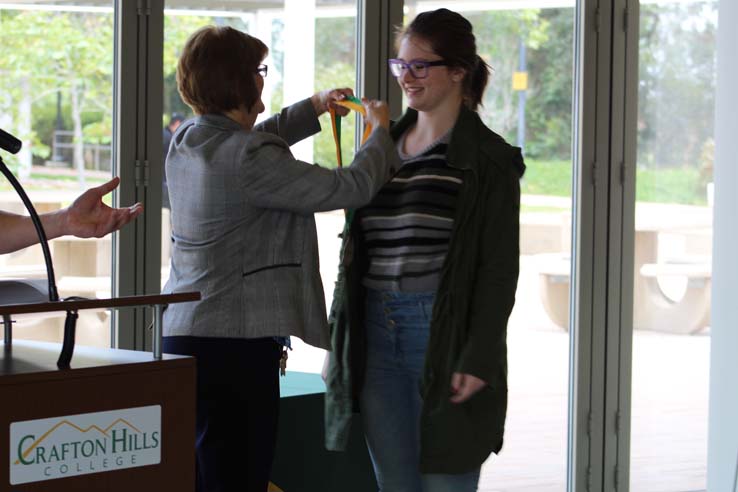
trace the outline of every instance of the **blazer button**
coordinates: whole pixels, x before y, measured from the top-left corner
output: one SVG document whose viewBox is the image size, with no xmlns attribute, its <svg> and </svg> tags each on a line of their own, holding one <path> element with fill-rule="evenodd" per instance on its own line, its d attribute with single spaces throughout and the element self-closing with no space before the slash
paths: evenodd
<svg viewBox="0 0 738 492">
<path fill-rule="evenodd" d="M 396 324 L 397 323 L 393 320 L 389 320 L 388 323 L 388 324 L 390 327 L 391 328 L 395 328 Z"/>
</svg>

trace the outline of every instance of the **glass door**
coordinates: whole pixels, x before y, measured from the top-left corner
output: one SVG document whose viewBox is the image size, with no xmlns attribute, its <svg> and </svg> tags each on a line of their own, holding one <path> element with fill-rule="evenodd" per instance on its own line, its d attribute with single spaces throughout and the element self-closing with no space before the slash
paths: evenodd
<svg viewBox="0 0 738 492">
<path fill-rule="evenodd" d="M 490 81 L 479 114 L 487 126 L 512 144 L 523 148 L 527 169 L 521 183 L 520 273 L 515 306 L 508 325 L 509 402 L 503 448 L 498 456 L 492 455 L 482 468 L 479 490 L 530 491 L 567 491 L 567 459 L 570 340 L 569 296 L 571 281 L 571 267 L 573 144 L 574 45 L 576 22 L 575 2 L 512 2 L 489 0 L 445 5 L 438 2 L 405 1 L 405 23 L 410 22 L 418 12 L 444 7 L 458 11 L 472 23 L 480 55 L 492 68 Z"/>
<path fill-rule="evenodd" d="M 714 0 L 641 2 L 639 23 L 638 122 L 635 181 L 635 218 L 633 272 L 632 392 L 631 400 L 630 490 L 637 492 L 670 492 L 706 490 L 708 399 L 710 357 L 710 322 L 714 136 L 714 102 L 716 83 L 716 38 L 718 23 L 718 2 Z"/>
<path fill-rule="evenodd" d="M 4 47 L 0 61 L 0 127 L 23 140 L 23 149 L 16 155 L 3 154 L 3 158 L 27 192 L 39 213 L 50 212 L 69 205 L 82 191 L 110 180 L 112 175 L 114 32 L 114 2 L 63 2 L 28 1 L 24 3 L 0 1 L 0 46 Z M 109 297 L 111 292 L 111 235 L 98 239 L 80 239 L 68 236 L 52 240 L 50 245 L 60 297 Z M 40 246 L 33 246 L 17 252 L 0 256 L 0 278 L 46 278 L 46 271 Z M 64 314 L 47 314 L 17 317 L 13 335 L 20 339 L 60 342 L 63 334 Z M 106 348 L 111 345 L 110 315 L 108 311 L 80 311 L 77 326 L 77 343 Z M 0 209 L 23 214 L 25 209 L 9 183 L 3 179 L 0 183 Z M 109 205 L 112 199 L 109 194 L 105 199 Z"/>
</svg>

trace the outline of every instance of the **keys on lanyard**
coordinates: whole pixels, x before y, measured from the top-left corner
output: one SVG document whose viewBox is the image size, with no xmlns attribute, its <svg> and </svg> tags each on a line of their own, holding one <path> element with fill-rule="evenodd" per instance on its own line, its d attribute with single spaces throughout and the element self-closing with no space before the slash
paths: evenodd
<svg viewBox="0 0 738 492">
<path fill-rule="evenodd" d="M 286 371 L 288 355 L 288 351 L 286 347 L 283 347 L 279 365 L 280 365 L 280 373 L 281 377 L 286 375 Z"/>
</svg>

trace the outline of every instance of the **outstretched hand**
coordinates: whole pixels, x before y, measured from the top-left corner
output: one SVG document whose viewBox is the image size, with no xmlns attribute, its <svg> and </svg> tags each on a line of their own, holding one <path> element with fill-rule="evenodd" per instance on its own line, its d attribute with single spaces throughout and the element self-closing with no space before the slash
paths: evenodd
<svg viewBox="0 0 738 492">
<path fill-rule="evenodd" d="M 340 101 L 350 96 L 353 96 L 353 90 L 349 88 L 335 88 L 337 89 L 326 90 L 316 93 L 311 97 L 311 101 L 317 114 L 320 115 L 326 112 L 331 108 L 335 109 L 337 115 L 342 116 L 347 116 L 350 111 L 348 108 L 334 104 L 335 101 Z"/>
<path fill-rule="evenodd" d="M 102 198 L 116 188 L 120 182 L 120 178 L 116 177 L 111 180 L 97 187 L 91 188 L 78 197 L 64 212 L 65 222 L 63 229 L 63 234 L 74 235 L 83 238 L 95 237 L 99 238 L 119 229 L 137 217 L 143 210 L 143 206 L 140 202 L 125 208 L 112 208 L 102 202 Z"/>
<path fill-rule="evenodd" d="M 453 373 L 451 380 L 451 390 L 452 394 L 450 401 L 454 403 L 462 403 L 466 401 L 488 384 L 485 381 L 470 374 L 461 373 Z"/>
</svg>

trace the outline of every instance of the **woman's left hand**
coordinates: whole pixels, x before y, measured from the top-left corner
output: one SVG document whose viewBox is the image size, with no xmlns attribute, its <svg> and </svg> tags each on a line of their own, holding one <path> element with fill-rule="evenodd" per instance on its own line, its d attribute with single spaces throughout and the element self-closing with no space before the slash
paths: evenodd
<svg viewBox="0 0 738 492">
<path fill-rule="evenodd" d="M 338 88 L 334 89 L 326 90 L 315 93 L 311 98 L 311 100 L 317 115 L 320 115 L 327 111 L 330 107 L 334 108 L 339 116 L 344 116 L 348 115 L 350 110 L 347 108 L 333 104 L 333 102 L 342 100 L 349 96 L 353 96 L 353 90 L 349 88 Z"/>
<path fill-rule="evenodd" d="M 460 373 L 453 373 L 451 380 L 451 390 L 452 394 L 450 401 L 454 403 L 461 403 L 466 401 L 488 384 L 485 381 L 470 374 Z"/>
</svg>

